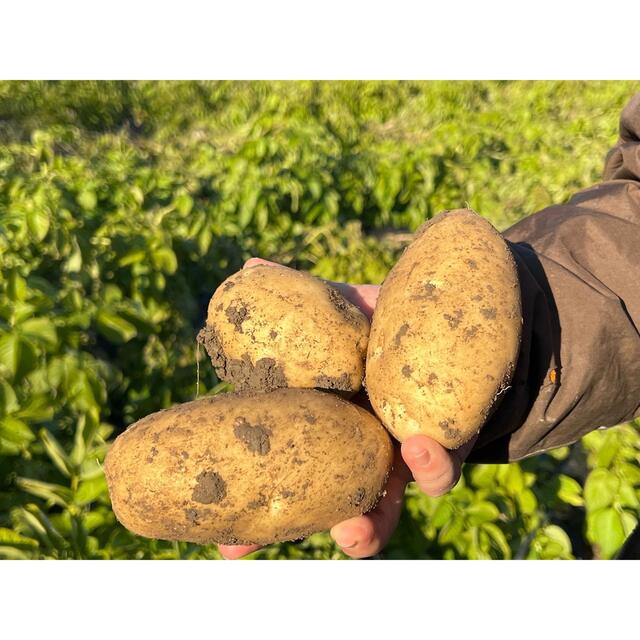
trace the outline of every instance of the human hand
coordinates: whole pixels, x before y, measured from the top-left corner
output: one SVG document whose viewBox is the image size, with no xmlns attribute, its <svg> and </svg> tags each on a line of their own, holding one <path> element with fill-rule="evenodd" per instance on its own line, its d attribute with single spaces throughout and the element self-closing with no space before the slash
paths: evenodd
<svg viewBox="0 0 640 640">
<path fill-rule="evenodd" d="M 456 450 L 448 450 L 428 436 L 418 435 L 408 438 L 402 445 L 396 444 L 393 469 L 386 484 L 386 492 L 373 510 L 335 525 L 330 532 L 333 539 L 345 554 L 354 558 L 362 558 L 375 555 L 388 543 L 399 521 L 405 489 L 408 482 L 415 481 L 423 492 L 433 497 L 442 495 L 454 487 L 460 476 L 462 464 L 472 449 L 476 437 Z M 381 287 L 374 285 L 355 285 L 331 282 L 342 295 L 356 305 L 371 319 Z M 219 545 L 219 550 L 225 559 L 237 559 L 258 550 L 259 545 Z M 259 264 L 271 265 L 275 267 L 285 268 L 278 264 L 257 258 L 250 258 L 242 268 L 250 268 Z"/>
</svg>

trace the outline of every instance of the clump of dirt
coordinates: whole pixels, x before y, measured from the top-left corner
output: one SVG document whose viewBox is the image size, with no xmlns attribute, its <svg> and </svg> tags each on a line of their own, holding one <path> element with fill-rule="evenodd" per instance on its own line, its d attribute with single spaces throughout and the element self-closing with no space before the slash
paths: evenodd
<svg viewBox="0 0 640 640">
<path fill-rule="evenodd" d="M 316 384 L 316 388 L 351 392 L 353 389 L 349 377 L 347 373 L 343 373 L 339 377 L 335 377 L 324 375 L 317 376 L 315 379 Z"/>
<path fill-rule="evenodd" d="M 365 489 L 363 487 L 359 487 L 353 495 L 354 496 L 349 496 L 349 500 L 350 504 L 357 507 L 362 503 L 365 497 L 366 493 Z"/>
<path fill-rule="evenodd" d="M 198 519 L 198 513 L 196 509 L 185 509 L 185 515 L 189 524 L 193 526 L 199 526 L 200 522 Z"/>
<path fill-rule="evenodd" d="M 271 447 L 270 440 L 271 430 L 263 425 L 252 425 L 243 417 L 237 417 L 234 427 L 234 435 L 246 445 L 248 450 L 259 455 L 265 455 L 269 453 Z"/>
<path fill-rule="evenodd" d="M 217 504 L 223 501 L 227 494 L 226 487 L 226 483 L 222 477 L 215 471 L 208 470 L 200 473 L 196 478 L 196 483 L 192 495 L 193 500 L 202 504 Z"/>
<path fill-rule="evenodd" d="M 394 338 L 394 345 L 397 347 L 401 346 L 400 345 L 401 339 L 406 335 L 409 329 L 409 327 L 408 323 L 403 323 L 398 330 Z"/>
<path fill-rule="evenodd" d="M 443 314 L 444 319 L 446 319 L 451 329 L 454 329 L 458 327 L 463 317 L 464 313 L 461 309 L 457 309 L 453 315 L 447 314 Z"/>
<path fill-rule="evenodd" d="M 480 311 L 484 318 L 490 320 L 496 319 L 496 315 L 497 311 L 495 307 L 489 307 L 487 308 L 481 308 Z"/>
<path fill-rule="evenodd" d="M 198 333 L 197 341 L 203 344 L 210 358 L 217 375 L 220 379 L 233 384 L 236 391 L 252 390 L 257 391 L 269 391 L 287 386 L 287 380 L 283 370 L 273 358 L 262 358 L 253 364 L 248 354 L 243 354 L 240 359 L 227 359 L 220 340 L 214 328 L 207 325 Z"/>
<path fill-rule="evenodd" d="M 450 422 L 453 423 L 453 420 L 443 420 L 439 422 L 439 426 L 443 431 L 446 438 L 451 439 L 455 439 L 459 438 L 461 433 L 460 429 L 450 426 Z"/>
<path fill-rule="evenodd" d="M 230 306 L 225 310 L 225 314 L 229 322 L 234 325 L 236 331 L 243 333 L 242 324 L 249 316 L 249 310 L 245 305 L 235 306 Z"/>
<path fill-rule="evenodd" d="M 348 323 L 354 326 L 358 326 L 358 321 L 356 313 L 356 307 L 346 300 L 339 291 L 327 283 L 327 288 L 329 299 L 332 304 Z"/>
</svg>

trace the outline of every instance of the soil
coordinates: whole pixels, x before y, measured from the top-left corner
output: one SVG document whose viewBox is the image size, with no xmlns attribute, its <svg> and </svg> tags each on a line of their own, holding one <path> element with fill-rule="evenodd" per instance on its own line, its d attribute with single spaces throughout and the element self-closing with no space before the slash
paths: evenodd
<svg viewBox="0 0 640 640">
<path fill-rule="evenodd" d="M 246 445 L 248 450 L 259 455 L 265 455 L 269 453 L 271 447 L 270 440 L 271 430 L 262 425 L 252 425 L 243 417 L 238 417 L 234 426 L 234 435 Z"/>
<path fill-rule="evenodd" d="M 454 439 L 454 440 L 459 438 L 461 434 L 460 429 L 453 427 L 449 427 L 450 421 L 448 420 L 443 420 L 439 422 L 440 429 L 441 428 L 446 438 L 450 439 Z"/>
<path fill-rule="evenodd" d="M 446 319 L 451 329 L 454 329 L 458 327 L 460 323 L 463 316 L 463 312 L 460 308 L 454 312 L 454 315 L 447 314 L 443 314 L 444 319 Z"/>
<path fill-rule="evenodd" d="M 225 310 L 225 314 L 229 322 L 234 325 L 236 331 L 243 333 L 242 324 L 249 316 L 249 312 L 248 308 L 244 305 L 238 306 L 230 306 Z"/>
<path fill-rule="evenodd" d="M 358 322 L 354 312 L 356 308 L 342 296 L 342 295 L 338 290 L 327 284 L 328 295 L 331 303 L 345 320 L 345 321 L 354 326 L 358 326 Z"/>
<path fill-rule="evenodd" d="M 349 377 L 347 373 L 343 373 L 340 377 L 335 377 L 323 375 L 318 376 L 315 378 L 316 388 L 343 391 L 353 391 L 353 389 Z"/>
<path fill-rule="evenodd" d="M 405 323 L 400 326 L 400 327 L 394 338 L 394 343 L 396 347 L 400 346 L 401 339 L 405 336 L 409 329 L 409 324 Z"/>
<path fill-rule="evenodd" d="M 197 340 L 204 345 L 213 365 L 217 375 L 220 379 L 233 384 L 237 391 L 249 390 L 262 391 L 269 391 L 287 386 L 287 380 L 283 370 L 273 358 L 262 358 L 253 365 L 248 354 L 243 354 L 241 359 L 227 359 L 215 329 L 206 325 L 198 334 Z"/>
<path fill-rule="evenodd" d="M 193 500 L 202 504 L 217 504 L 223 501 L 227 494 L 226 487 L 226 483 L 222 477 L 215 471 L 208 470 L 200 473 L 196 479 L 197 483 L 193 491 L 192 496 Z"/>
</svg>

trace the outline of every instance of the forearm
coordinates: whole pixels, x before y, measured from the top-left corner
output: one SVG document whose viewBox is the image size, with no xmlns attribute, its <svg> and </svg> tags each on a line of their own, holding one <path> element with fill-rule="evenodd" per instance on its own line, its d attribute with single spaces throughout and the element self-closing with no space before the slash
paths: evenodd
<svg viewBox="0 0 640 640">
<path fill-rule="evenodd" d="M 521 351 L 511 387 L 481 432 L 469 460 L 492 462 L 515 460 L 574 442 L 590 431 L 601 426 L 612 426 L 635 417 L 640 410 L 640 93 L 626 106 L 621 123 L 621 140 L 608 155 L 603 182 L 574 196 L 567 204 L 548 208 L 523 220 L 505 233 L 517 261 L 522 291 L 524 324 Z"/>
</svg>

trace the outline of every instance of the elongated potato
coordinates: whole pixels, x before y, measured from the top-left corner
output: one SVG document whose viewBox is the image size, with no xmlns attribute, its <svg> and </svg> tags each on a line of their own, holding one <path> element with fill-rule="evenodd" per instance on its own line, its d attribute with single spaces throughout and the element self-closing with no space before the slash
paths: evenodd
<svg viewBox="0 0 640 640">
<path fill-rule="evenodd" d="M 522 324 L 520 290 L 514 259 L 502 236 L 485 220 L 470 210 L 454 210 L 438 215 L 418 229 L 416 236 L 384 281 L 372 322 L 366 366 L 366 386 L 372 406 L 386 427 L 401 441 L 414 434 L 426 434 L 449 448 L 457 448 L 478 432 L 510 382 L 518 356 Z"/>
<path fill-rule="evenodd" d="M 372 509 L 381 495 L 392 463 L 392 443 L 386 431 L 373 415 L 333 394 L 312 390 L 281 389 L 266 394 L 233 393 L 204 398 L 152 414 L 136 423 L 117 438 L 108 453 L 104 467 L 114 512 L 121 523 L 130 530 L 145 537 L 201 543 L 264 544 L 301 538 Z"/>
<path fill-rule="evenodd" d="M 285 387 L 329 389 L 346 392 L 357 392 L 362 385 L 370 324 L 366 316 L 335 289 L 323 281 L 306 273 L 279 267 L 260 265 L 239 271 L 226 280 L 216 291 L 210 301 L 206 325 L 197 337 L 204 344 L 219 378 L 233 384 L 237 392 L 246 389 L 264 391 Z"/>
</svg>

